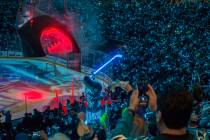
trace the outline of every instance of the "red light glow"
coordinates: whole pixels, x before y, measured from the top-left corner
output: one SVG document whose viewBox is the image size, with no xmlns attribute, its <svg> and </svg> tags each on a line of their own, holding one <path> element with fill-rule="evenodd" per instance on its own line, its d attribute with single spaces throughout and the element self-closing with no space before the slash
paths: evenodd
<svg viewBox="0 0 210 140">
<path fill-rule="evenodd" d="M 42 91 L 36 90 L 31 90 L 29 89 L 23 92 L 19 93 L 16 94 L 16 99 L 24 100 L 27 99 L 27 101 L 36 101 L 45 100 L 46 99 L 48 95 L 45 93 L 40 92 Z"/>
<path fill-rule="evenodd" d="M 42 94 L 38 92 L 34 91 L 30 91 L 25 93 L 24 92 L 24 97 L 25 95 L 27 99 L 30 100 L 37 100 L 42 99 Z"/>
<path fill-rule="evenodd" d="M 68 36 L 61 30 L 57 28 L 53 27 L 47 27 L 49 28 L 45 28 L 42 32 L 40 38 L 41 43 L 45 51 L 50 54 L 65 54 L 73 51 L 73 44 L 71 38 Z"/>
</svg>

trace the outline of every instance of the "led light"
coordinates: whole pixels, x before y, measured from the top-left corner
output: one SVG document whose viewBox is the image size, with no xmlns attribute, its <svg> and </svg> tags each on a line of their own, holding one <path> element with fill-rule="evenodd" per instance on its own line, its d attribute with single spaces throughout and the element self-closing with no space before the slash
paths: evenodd
<svg viewBox="0 0 210 140">
<path fill-rule="evenodd" d="M 93 75 L 97 74 L 99 71 L 100 71 L 110 63 L 117 58 L 122 58 L 122 55 L 120 54 L 118 54 L 116 55 L 108 61 L 94 72 Z"/>
</svg>

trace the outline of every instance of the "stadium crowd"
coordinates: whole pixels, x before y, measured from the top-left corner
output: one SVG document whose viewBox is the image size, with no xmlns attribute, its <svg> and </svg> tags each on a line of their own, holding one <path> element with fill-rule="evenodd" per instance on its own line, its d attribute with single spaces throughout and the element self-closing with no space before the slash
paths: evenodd
<svg viewBox="0 0 210 140">
<path fill-rule="evenodd" d="M 80 112 L 82 108 L 79 106 L 79 102 L 75 101 L 72 105 L 68 99 L 66 102 L 66 108 L 60 102 L 58 108 L 51 109 L 48 106 L 44 112 L 40 112 L 36 109 L 34 109 L 33 113 L 25 113 L 25 116 L 21 119 L 16 120 L 12 121 L 11 119 L 11 115 L 9 111 L 2 111 L 0 116 L 1 120 L 0 127 L 0 139 L 3 140 L 14 140 L 12 139 L 19 140 L 40 140 L 38 139 L 47 140 L 49 139 L 56 140 L 60 139 L 65 140 L 69 140 L 67 139 L 76 140 L 83 139 L 85 140 L 92 139 L 95 137 L 102 140 L 106 139 L 105 131 L 102 127 L 98 126 L 92 128 L 88 127 L 85 123 L 85 112 Z"/>
<path fill-rule="evenodd" d="M 149 4 L 142 1 L 140 4 L 139 9 L 132 13 L 119 11 L 108 12 L 107 19 L 111 20 L 107 30 L 108 37 L 113 36 L 117 40 L 122 40 L 126 44 L 119 52 L 123 54 L 124 58 L 122 62 L 115 66 L 113 75 L 115 75 L 114 79 L 120 79 L 134 81 L 137 79 L 141 79 L 141 81 L 136 81 L 142 84 L 147 83 L 152 83 L 155 89 L 160 90 L 162 85 L 172 82 L 172 81 L 181 83 L 192 86 L 193 84 L 200 83 L 203 85 L 209 85 L 209 63 L 208 65 L 209 57 L 208 45 L 209 43 L 208 39 L 209 33 L 208 27 L 209 15 L 209 3 L 191 3 L 188 5 L 182 3 L 178 5 L 170 4 L 165 1 L 151 1 Z"/>
<path fill-rule="evenodd" d="M 16 17 L 18 10 L 18 8 L 19 6 L 17 1 L 4 1 L 0 2 L 0 6 L 1 12 L 0 17 L 1 15 L 0 22 L 0 27 L 1 25 L 0 32 L 0 51 L 21 51 L 22 49 L 18 41 L 20 41 L 18 37 L 17 28 Z M 1 56 L 6 55 L 2 53 Z"/>
<path fill-rule="evenodd" d="M 209 95 L 209 52 L 209 3 L 205 2 L 171 4 L 166 1 L 142 1 L 135 4 L 131 7 L 127 2 L 121 5 L 116 3 L 107 12 L 103 12 L 98 19 L 104 19 L 98 22 L 107 25 L 103 33 L 107 39 L 123 40 L 127 45 L 117 51 L 123 55 L 123 60 L 114 67 L 114 75 L 113 79 L 119 79 L 125 81 L 130 81 L 130 84 L 122 82 L 120 88 L 112 93 L 113 99 L 121 100 L 118 108 L 110 107 L 114 111 L 110 114 L 112 118 L 110 122 L 112 127 L 110 134 L 100 125 L 95 128 L 86 125 L 84 112 L 80 112 L 79 107 L 77 103 L 71 104 L 67 100 L 66 112 L 61 105 L 56 109 L 47 108 L 44 112 L 34 110 L 33 114 L 26 113 L 24 118 L 16 124 L 11 120 L 11 115 L 9 111 L 3 111 L 1 115 L 0 132 L 2 140 L 10 140 L 14 139 L 18 140 L 31 139 L 50 139 L 54 140 L 61 139 L 70 139 L 75 140 L 80 139 L 89 140 L 93 139 L 104 140 L 108 138 L 115 140 L 126 139 L 145 139 L 149 138 L 160 139 L 169 139 L 192 140 L 194 136 L 189 133 L 187 128 L 192 126 L 198 128 L 210 128 Z M 139 96 L 145 95 L 147 98 L 146 106 L 139 108 Z M 199 83 L 201 85 L 207 85 L 203 93 L 199 86 L 192 86 Z M 174 87 L 177 84 L 183 86 Z M 146 131 L 143 127 L 148 127 Z M 119 92 L 123 94 L 118 96 Z M 151 112 L 151 116 L 149 117 L 149 112 Z M 148 113 L 147 117 L 143 116 Z M 149 83 L 153 85 L 146 85 Z M 170 85 L 174 83 L 172 87 Z M 192 91 L 192 95 L 189 91 Z"/>
<path fill-rule="evenodd" d="M 127 106 L 121 107 L 114 109 L 115 105 L 109 107 L 110 116 L 108 118 L 110 122 L 104 121 L 108 127 L 104 127 L 104 124 L 99 120 L 91 124 L 86 124 L 85 111 L 82 104 L 86 102 L 75 101 L 73 104 L 67 99 L 65 107 L 60 103 L 58 108 L 52 109 L 48 106 L 44 112 L 39 112 L 38 110 L 34 109 L 33 113 L 26 113 L 23 119 L 12 121 L 10 111 L 2 111 L 0 116 L 1 120 L 0 127 L 0 138 L 3 140 L 31 140 L 55 140 L 59 139 L 68 140 L 102 140 L 111 139 L 115 140 L 124 139 L 163 139 L 170 140 L 168 139 L 190 140 L 202 138 L 207 139 L 210 126 L 209 117 L 210 119 L 209 101 L 204 98 L 203 93 L 200 87 L 195 87 L 193 93 L 190 93 L 188 88 L 183 86 L 174 84 L 166 87 L 163 93 L 156 94 L 152 86 L 148 85 L 145 93 L 148 98 L 147 103 L 140 99 L 144 94 L 139 90 L 136 89 L 127 82 L 121 81 L 120 86 L 126 93 L 129 101 Z M 121 103 L 128 101 L 124 100 Z M 191 130 L 195 127 L 194 131 Z M 118 117 L 113 117 L 115 115 Z M 204 131 L 199 131 L 203 129 Z"/>
</svg>

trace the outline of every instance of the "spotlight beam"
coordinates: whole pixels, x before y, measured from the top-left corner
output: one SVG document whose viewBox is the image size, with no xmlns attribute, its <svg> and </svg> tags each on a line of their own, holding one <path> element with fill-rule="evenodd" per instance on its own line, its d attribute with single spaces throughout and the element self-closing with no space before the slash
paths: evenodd
<svg viewBox="0 0 210 140">
<path fill-rule="evenodd" d="M 105 67 L 110 63 L 117 58 L 122 58 L 122 55 L 120 54 L 118 54 L 116 55 L 108 61 L 94 72 L 93 75 L 95 75 Z"/>
</svg>

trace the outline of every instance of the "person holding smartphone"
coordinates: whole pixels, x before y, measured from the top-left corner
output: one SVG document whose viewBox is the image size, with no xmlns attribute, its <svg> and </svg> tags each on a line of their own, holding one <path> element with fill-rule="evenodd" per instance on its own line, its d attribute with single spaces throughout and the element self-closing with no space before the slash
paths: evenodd
<svg viewBox="0 0 210 140">
<path fill-rule="evenodd" d="M 169 86 L 165 92 L 165 93 L 160 95 L 160 99 L 157 105 L 157 96 L 152 86 L 148 84 L 146 95 L 149 97 L 148 106 L 152 112 L 153 111 L 156 115 L 156 123 L 158 127 L 160 134 L 152 139 L 157 140 L 193 140 L 193 136 L 187 132 L 187 128 L 188 122 L 189 121 L 192 110 L 193 104 L 192 96 L 191 95 L 185 87 L 181 87 Z M 139 104 L 139 92 L 138 90 L 134 90 L 131 95 L 129 105 L 126 111 L 123 112 L 121 120 L 118 123 L 116 127 L 112 133 L 112 140 L 125 139 L 146 139 L 146 136 L 144 136 L 134 137 L 130 135 L 130 131 L 132 130 L 132 124 L 135 114 L 135 112 Z"/>
</svg>

